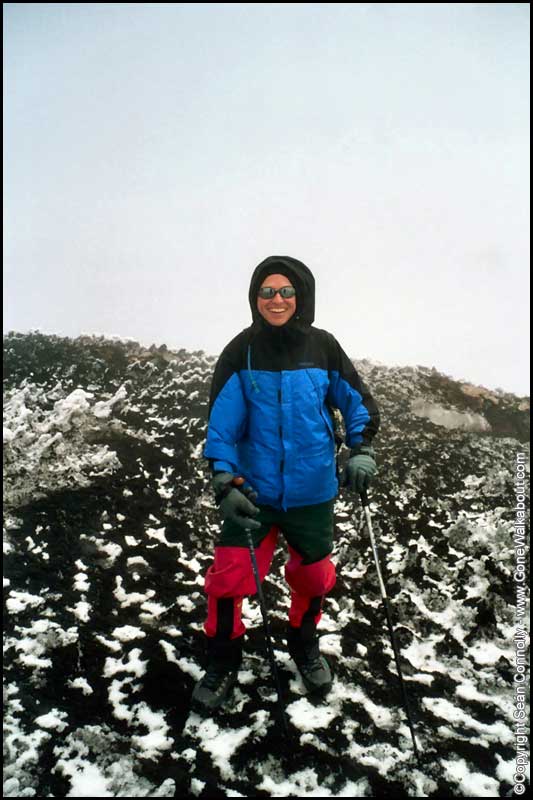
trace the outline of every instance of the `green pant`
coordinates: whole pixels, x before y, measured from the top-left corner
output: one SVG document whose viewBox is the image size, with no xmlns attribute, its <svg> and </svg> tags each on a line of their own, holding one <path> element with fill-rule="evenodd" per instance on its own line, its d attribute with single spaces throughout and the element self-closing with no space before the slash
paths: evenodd
<svg viewBox="0 0 533 800">
<path fill-rule="evenodd" d="M 320 504 L 292 508 L 285 511 L 279 510 L 267 505 L 258 505 L 260 512 L 254 519 L 261 523 L 261 528 L 251 531 L 255 548 L 263 541 L 273 527 L 278 528 L 288 543 L 302 558 L 302 565 L 318 562 L 332 552 L 333 546 L 334 519 L 333 515 L 334 499 Z M 248 546 L 244 530 L 235 523 L 225 520 L 217 546 Z"/>
</svg>

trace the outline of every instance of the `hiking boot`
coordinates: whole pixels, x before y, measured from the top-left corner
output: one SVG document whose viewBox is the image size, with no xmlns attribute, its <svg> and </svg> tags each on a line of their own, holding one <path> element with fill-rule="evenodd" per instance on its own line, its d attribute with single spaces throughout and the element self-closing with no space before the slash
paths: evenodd
<svg viewBox="0 0 533 800">
<path fill-rule="evenodd" d="M 196 685 L 193 691 L 191 700 L 193 707 L 199 711 L 213 712 L 223 705 L 237 681 L 238 669 L 227 668 L 222 668 L 216 665 L 209 665 L 204 676 Z"/>
<path fill-rule="evenodd" d="M 290 627 L 288 638 L 288 650 L 299 671 L 305 686 L 309 693 L 324 695 L 329 691 L 332 685 L 332 674 L 328 663 L 324 656 L 320 653 L 317 634 L 310 639 L 302 635 L 302 629 Z"/>
<path fill-rule="evenodd" d="M 207 642 L 208 664 L 204 677 L 195 685 L 191 699 L 191 704 L 197 711 L 211 713 L 221 707 L 230 694 L 237 681 L 242 655 L 242 643 L 240 639 L 227 641 L 218 641 L 209 637 Z"/>
</svg>

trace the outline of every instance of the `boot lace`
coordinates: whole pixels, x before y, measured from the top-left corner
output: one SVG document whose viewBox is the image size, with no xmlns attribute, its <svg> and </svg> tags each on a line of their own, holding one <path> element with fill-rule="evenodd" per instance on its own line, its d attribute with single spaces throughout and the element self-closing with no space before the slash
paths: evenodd
<svg viewBox="0 0 533 800">
<path fill-rule="evenodd" d="M 203 685 L 210 690 L 215 690 L 218 686 L 231 671 L 229 668 L 216 667 L 210 666 L 207 670 L 203 680 Z"/>
<path fill-rule="evenodd" d="M 323 669 L 323 663 L 322 663 L 320 654 L 312 655 L 305 659 L 304 665 L 303 665 L 306 671 L 313 672 Z"/>
</svg>

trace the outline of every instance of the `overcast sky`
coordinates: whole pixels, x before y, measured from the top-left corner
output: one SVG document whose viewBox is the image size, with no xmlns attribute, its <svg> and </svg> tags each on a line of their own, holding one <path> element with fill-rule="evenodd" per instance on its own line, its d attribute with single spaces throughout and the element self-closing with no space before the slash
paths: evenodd
<svg viewBox="0 0 533 800">
<path fill-rule="evenodd" d="M 523 394 L 529 394 L 529 3 L 384 4 L 223 4 L 5 3 L 4 9 L 4 331 L 37 329 L 63 335 L 101 333 L 217 354 L 251 319 L 247 296 L 252 269 L 269 254 L 291 255 L 307 263 L 317 282 L 316 326 L 330 330 L 350 356 L 392 364 L 433 366 L 454 377 Z"/>
</svg>

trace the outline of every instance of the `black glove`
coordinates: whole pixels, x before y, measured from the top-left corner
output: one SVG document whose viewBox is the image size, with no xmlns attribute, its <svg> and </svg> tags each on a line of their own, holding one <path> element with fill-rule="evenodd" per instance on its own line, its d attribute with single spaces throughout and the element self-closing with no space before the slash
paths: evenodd
<svg viewBox="0 0 533 800">
<path fill-rule="evenodd" d="M 225 472 L 218 472 L 213 477 L 212 484 L 215 494 L 215 500 L 219 506 L 223 519 L 230 521 L 245 529 L 257 529 L 261 527 L 260 523 L 253 519 L 260 511 L 254 504 L 258 495 L 249 484 L 244 484 L 238 488 L 231 484 L 235 476 L 231 473 Z"/>
<path fill-rule="evenodd" d="M 372 447 L 368 445 L 358 445 L 351 450 L 350 457 L 346 465 L 341 482 L 343 486 L 348 486 L 354 491 L 360 493 L 368 489 L 377 471 L 377 466 L 374 457 L 374 451 Z"/>
</svg>

